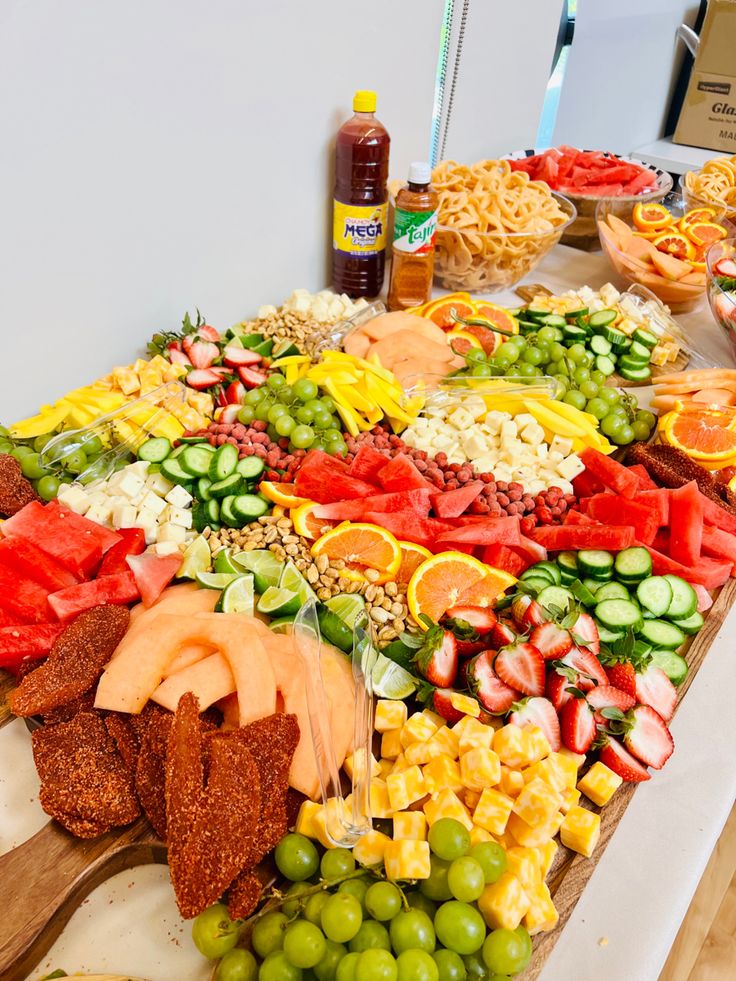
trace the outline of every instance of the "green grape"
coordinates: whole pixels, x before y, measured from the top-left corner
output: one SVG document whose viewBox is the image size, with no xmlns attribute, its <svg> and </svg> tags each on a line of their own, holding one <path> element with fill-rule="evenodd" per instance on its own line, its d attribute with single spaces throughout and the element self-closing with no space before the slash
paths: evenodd
<svg viewBox="0 0 736 981">
<path fill-rule="evenodd" d="M 576 365 L 580 365 L 585 364 L 587 352 L 583 344 L 579 343 L 574 343 L 568 350 L 567 354 L 571 362 Z"/>
<path fill-rule="evenodd" d="M 535 374 L 535 366 L 525 362 L 518 366 L 518 370 L 514 373 L 520 377 L 533 377 Z"/>
<path fill-rule="evenodd" d="M 215 959 L 221 957 L 229 950 L 235 947 L 238 939 L 240 922 L 231 920 L 225 905 L 219 903 L 211 906 L 206 909 L 196 917 L 192 925 L 192 938 L 195 945 L 202 955 L 209 959 Z"/>
<path fill-rule="evenodd" d="M 470 836 L 465 826 L 453 818 L 442 818 L 433 824 L 429 831 L 428 838 L 431 851 L 439 858 L 448 861 L 452 861 L 466 855 L 470 847 Z"/>
<path fill-rule="evenodd" d="M 441 902 L 450 899 L 452 896 L 447 880 L 447 876 L 450 864 L 450 862 L 431 855 L 431 869 L 429 877 L 422 880 L 419 884 L 419 888 L 422 893 L 434 901 Z"/>
<path fill-rule="evenodd" d="M 486 362 L 474 365 L 471 371 L 471 375 L 475 377 L 491 377 L 493 373 L 491 365 Z"/>
<path fill-rule="evenodd" d="M 326 942 L 325 937 L 321 930 L 312 923 L 302 920 L 297 920 L 288 927 L 284 935 L 283 950 L 288 960 L 293 966 L 301 968 L 311 968 L 321 960 L 326 951 Z"/>
<path fill-rule="evenodd" d="M 15 444 L 8 440 L 2 440 L 0 443 L 0 454 L 11 454 Z"/>
<path fill-rule="evenodd" d="M 331 397 L 327 396 L 321 396 L 320 401 L 322 405 L 326 410 L 332 414 L 335 412 L 335 402 Z"/>
<path fill-rule="evenodd" d="M 556 341 L 550 345 L 550 360 L 556 363 L 560 361 L 565 357 L 566 351 L 565 346 Z"/>
<path fill-rule="evenodd" d="M 274 854 L 276 865 L 281 874 L 293 882 L 300 882 L 309 878 L 315 874 L 319 866 L 319 859 L 317 851 L 312 841 L 301 834 L 291 833 L 286 835 L 279 841 Z"/>
<path fill-rule="evenodd" d="M 510 366 L 511 362 L 502 354 L 494 355 L 493 362 L 496 367 L 504 371 Z"/>
<path fill-rule="evenodd" d="M 397 962 L 389 951 L 382 949 L 371 949 L 361 953 L 356 963 L 354 977 L 355 981 L 397 981 L 398 975 Z"/>
<path fill-rule="evenodd" d="M 280 388 L 277 394 L 278 399 L 282 404 L 291 405 L 297 400 L 292 386 L 288 385 L 285 385 Z"/>
<path fill-rule="evenodd" d="M 556 333 L 553 327 L 546 325 L 541 327 L 537 333 L 537 339 L 540 341 L 552 343 L 556 338 Z"/>
<path fill-rule="evenodd" d="M 328 880 L 340 877 L 354 871 L 356 867 L 356 862 L 351 851 L 344 848 L 334 848 L 326 851 L 322 857 L 320 865 L 320 873 L 322 878 Z"/>
<path fill-rule="evenodd" d="M 331 896 L 322 908 L 321 917 L 321 926 L 326 936 L 337 943 L 348 942 L 357 934 L 362 922 L 362 908 L 358 899 L 352 895 L 340 891 Z"/>
<path fill-rule="evenodd" d="M 422 950 L 406 950 L 400 954 L 397 960 L 398 976 L 398 981 L 438 981 L 439 977 L 438 967 L 432 955 Z"/>
<path fill-rule="evenodd" d="M 629 417 L 629 413 L 625 404 L 620 402 L 609 407 L 609 414 L 617 415 L 626 422 L 628 423 Z"/>
<path fill-rule="evenodd" d="M 528 957 L 530 960 L 533 949 L 532 940 L 527 930 L 524 926 L 521 925 L 516 928 L 514 932 L 521 938 L 528 953 Z"/>
<path fill-rule="evenodd" d="M 266 432 L 269 439 L 275 442 L 280 438 L 278 432 L 273 424 L 269 423 Z"/>
<path fill-rule="evenodd" d="M 604 386 L 606 381 L 606 377 L 604 373 L 599 370 L 595 369 L 591 370 L 590 377 L 591 381 L 600 387 Z"/>
<path fill-rule="evenodd" d="M 269 414 L 270 409 L 273 403 L 265 399 L 256 405 L 255 412 L 255 419 L 261 421 L 268 422 Z"/>
<path fill-rule="evenodd" d="M 301 406 L 293 413 L 300 424 L 308 425 L 312 423 L 314 419 L 314 411 L 310 408 L 306 406 Z"/>
<path fill-rule="evenodd" d="M 589 379 L 580 383 L 580 390 L 585 397 L 590 400 L 596 398 L 599 392 L 599 385 Z"/>
<path fill-rule="evenodd" d="M 542 355 L 542 364 L 545 364 L 550 361 L 550 355 L 552 343 L 556 343 L 555 341 L 543 340 L 538 338 L 536 346 Z"/>
<path fill-rule="evenodd" d="M 462 957 L 466 970 L 467 981 L 490 981 L 491 976 L 487 968 L 480 955 L 476 953 Z"/>
<path fill-rule="evenodd" d="M 502 846 L 495 842 L 477 842 L 470 850 L 470 856 L 479 863 L 483 871 L 486 884 L 495 883 L 506 870 L 507 862 L 506 853 Z"/>
<path fill-rule="evenodd" d="M 634 432 L 633 427 L 624 422 L 616 435 L 612 438 L 614 443 L 621 446 L 630 444 L 634 439 Z"/>
<path fill-rule="evenodd" d="M 336 427 L 328 428 L 323 434 L 325 439 L 329 441 L 340 439 L 342 439 L 342 433 L 340 429 Z"/>
<path fill-rule="evenodd" d="M 100 454 L 103 449 L 103 443 L 99 436 L 95 435 L 91 435 L 83 440 L 83 448 L 88 457 L 92 457 Z"/>
<path fill-rule="evenodd" d="M 277 433 L 281 437 L 289 437 L 296 426 L 295 420 L 289 415 L 283 415 L 279 417 L 274 425 Z"/>
<path fill-rule="evenodd" d="M 370 949 L 379 948 L 387 950 L 391 950 L 391 945 L 388 931 L 383 924 L 372 920 L 365 920 L 361 925 L 357 933 L 349 942 L 349 950 L 360 952 Z"/>
<path fill-rule="evenodd" d="M 372 883 L 365 895 L 365 906 L 367 911 L 376 921 L 389 921 L 402 909 L 401 893 L 393 883 L 382 881 Z"/>
<path fill-rule="evenodd" d="M 635 440 L 646 440 L 649 438 L 650 430 L 646 423 L 640 420 L 635 420 L 631 427 L 632 429 Z"/>
<path fill-rule="evenodd" d="M 339 441 L 333 441 L 328 443 L 328 452 L 332 455 L 337 455 L 346 456 L 348 449 L 343 439 Z"/>
<path fill-rule="evenodd" d="M 620 430 L 625 423 L 619 415 L 611 413 L 609 408 L 609 414 L 605 415 L 600 422 L 600 428 L 602 433 L 607 437 L 612 439 Z"/>
<path fill-rule="evenodd" d="M 271 373 L 266 381 L 266 385 L 271 391 L 276 392 L 286 384 L 286 380 L 284 376 L 278 372 Z"/>
<path fill-rule="evenodd" d="M 484 920 L 477 908 L 467 903 L 452 900 L 441 905 L 435 916 L 434 924 L 438 939 L 446 947 L 462 955 L 472 954 L 480 949 L 486 936 L 486 929 Z"/>
<path fill-rule="evenodd" d="M 305 449 L 310 447 L 314 441 L 315 437 L 314 431 L 309 425 L 298 425 L 291 431 L 291 441 L 296 448 L 301 449 Z"/>
<path fill-rule="evenodd" d="M 582 411 L 585 407 L 587 401 L 585 397 L 580 391 L 572 390 L 567 392 L 562 401 Z"/>
<path fill-rule="evenodd" d="M 238 412 L 237 417 L 239 422 L 247 426 L 253 422 L 255 418 L 255 410 L 251 404 L 244 404 Z"/>
<path fill-rule="evenodd" d="M 289 411 L 285 405 L 279 403 L 275 403 L 270 406 L 268 413 L 268 421 L 273 424 L 275 424 L 277 420 L 283 416 L 288 415 Z"/>
<path fill-rule="evenodd" d="M 292 883 L 285 895 L 293 897 L 284 903 L 282 907 L 285 914 L 290 918 L 296 915 L 303 907 L 307 902 L 298 898 L 311 886 L 309 882 L 300 881 Z"/>
<path fill-rule="evenodd" d="M 293 386 L 294 393 L 300 402 L 305 403 L 316 398 L 318 393 L 317 385 L 311 380 L 307 378 L 301 378 L 296 381 Z"/>
<path fill-rule="evenodd" d="M 342 945 L 328 939 L 324 942 L 326 947 L 325 953 L 317 965 L 314 966 L 313 971 L 317 981 L 335 981 L 339 964 L 343 959 L 347 953 L 346 948 Z"/>
<path fill-rule="evenodd" d="M 520 932 L 506 929 L 498 929 L 490 932 L 483 943 L 482 957 L 490 971 L 496 974 L 516 974 L 522 971 L 528 964 L 531 954 L 531 943 Z"/>
<path fill-rule="evenodd" d="M 438 981 L 465 981 L 467 976 L 467 972 L 461 956 L 454 951 L 449 950 L 445 948 L 441 948 L 433 953 L 433 957 L 438 968 Z"/>
<path fill-rule="evenodd" d="M 650 431 L 655 425 L 657 420 L 654 414 L 646 410 L 637 410 L 635 417 L 635 421 L 640 422 L 646 425 Z"/>
<path fill-rule="evenodd" d="M 417 909 L 425 913 L 433 921 L 436 910 L 436 904 L 422 893 L 417 890 L 408 894 L 407 899 L 409 906 L 413 909 Z"/>
<path fill-rule="evenodd" d="M 574 380 L 577 385 L 580 385 L 589 380 L 590 376 L 589 368 L 582 366 L 576 369 L 573 375 Z"/>
<path fill-rule="evenodd" d="M 65 455 L 61 461 L 66 470 L 74 474 L 79 474 L 85 469 L 88 463 L 87 454 L 81 449 L 76 449 Z"/>
<path fill-rule="evenodd" d="M 218 966 L 213 981 L 257 981 L 258 975 L 258 965 L 252 953 L 242 948 L 234 948 L 225 954 Z"/>
<path fill-rule="evenodd" d="M 325 903 L 329 897 L 329 893 L 325 891 L 321 891 L 310 896 L 306 901 L 303 914 L 305 919 L 311 923 L 319 926 L 321 922 L 321 911 Z"/>
<path fill-rule="evenodd" d="M 568 390 L 567 384 L 564 379 L 560 378 L 556 378 L 555 398 L 558 400 L 562 399 Z"/>
<path fill-rule="evenodd" d="M 86 485 L 96 479 L 103 479 L 107 474 L 108 464 L 97 458 L 86 467 L 83 476 L 78 478 L 82 484 Z"/>
<path fill-rule="evenodd" d="M 418 909 L 412 909 L 408 911 L 401 911 L 390 923 L 390 937 L 393 948 L 397 955 L 401 954 L 404 950 L 415 949 L 421 949 L 431 953 L 435 948 L 435 930 L 432 921 L 426 913 Z"/>
<path fill-rule="evenodd" d="M 333 416 L 321 407 L 315 411 L 313 424 L 316 429 L 321 430 L 327 430 L 333 425 Z"/>
<path fill-rule="evenodd" d="M 42 465 L 40 461 L 40 457 L 38 453 L 31 453 L 26 455 L 19 461 L 23 475 L 29 479 L 38 479 L 46 475 L 47 471 Z"/>
<path fill-rule="evenodd" d="M 272 952 L 283 948 L 283 937 L 289 922 L 287 914 L 279 911 L 274 911 L 266 914 L 255 922 L 252 932 L 251 941 L 255 953 L 262 959 Z"/>
<path fill-rule="evenodd" d="M 26 456 L 35 454 L 32 446 L 25 444 L 19 444 L 12 447 L 10 454 L 19 462 Z"/>
<path fill-rule="evenodd" d="M 56 498 L 60 484 L 60 480 L 54 476 L 44 476 L 39 479 L 35 485 L 36 490 L 40 497 L 45 501 L 50 501 Z"/>
<path fill-rule="evenodd" d="M 283 951 L 276 951 L 269 954 L 260 966 L 258 977 L 260 981 L 302 981 L 303 975 L 301 968 L 296 967 L 291 964 L 286 957 Z"/>
<path fill-rule="evenodd" d="M 537 366 L 541 364 L 543 360 L 543 356 L 539 349 L 535 347 L 529 347 L 522 353 L 522 359 L 524 362 L 533 366 Z"/>
<path fill-rule="evenodd" d="M 471 348 L 464 356 L 467 365 L 472 367 L 473 365 L 485 362 L 485 353 L 483 350 L 476 348 Z"/>
<path fill-rule="evenodd" d="M 604 386 L 599 389 L 598 397 L 610 407 L 615 405 L 619 402 L 620 398 L 619 394 L 616 389 Z"/>
<path fill-rule="evenodd" d="M 585 411 L 595 416 L 597 420 L 602 420 L 609 412 L 610 407 L 602 400 L 595 396 L 588 401 L 585 407 Z"/>
<path fill-rule="evenodd" d="M 335 977 L 336 981 L 355 981 L 355 972 L 357 964 L 361 954 L 357 952 L 353 953 L 348 953 L 339 963 Z"/>
<path fill-rule="evenodd" d="M 7 427 L 0 425 L 0 437 L 9 437 L 10 433 Z"/>
<path fill-rule="evenodd" d="M 635 411 L 638 407 L 638 399 L 633 393 L 629 392 L 627 394 L 630 405 Z"/>
<path fill-rule="evenodd" d="M 485 887 L 484 871 L 480 864 L 473 858 L 469 856 L 465 856 L 452 862 L 448 871 L 448 886 L 455 899 L 465 903 L 471 903 L 479 898 Z"/>
<path fill-rule="evenodd" d="M 258 387 L 248 391 L 245 396 L 244 401 L 245 404 L 251 406 L 257 406 L 266 396 L 266 390 L 262 387 Z"/>
<path fill-rule="evenodd" d="M 338 893 L 345 893 L 357 899 L 361 906 L 361 910 L 365 914 L 366 910 L 365 903 L 365 899 L 369 885 L 367 879 L 362 878 L 350 879 L 340 884 L 338 888 Z"/>
<path fill-rule="evenodd" d="M 557 362 L 557 375 L 570 376 L 570 369 L 567 358 L 565 358 Z"/>
</svg>

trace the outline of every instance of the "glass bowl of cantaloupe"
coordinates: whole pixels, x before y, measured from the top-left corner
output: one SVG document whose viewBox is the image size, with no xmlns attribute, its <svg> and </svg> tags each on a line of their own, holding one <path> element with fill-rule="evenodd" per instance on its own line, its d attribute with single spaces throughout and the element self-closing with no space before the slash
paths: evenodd
<svg viewBox="0 0 736 981">
<path fill-rule="evenodd" d="M 691 311 L 701 303 L 706 291 L 706 254 L 712 243 L 736 234 L 736 228 L 723 217 L 713 220 L 713 215 L 689 207 L 681 194 L 671 193 L 659 202 L 601 201 L 596 210 L 596 220 L 602 248 L 611 264 L 622 279 L 645 286 L 673 311 L 679 313 Z"/>
</svg>

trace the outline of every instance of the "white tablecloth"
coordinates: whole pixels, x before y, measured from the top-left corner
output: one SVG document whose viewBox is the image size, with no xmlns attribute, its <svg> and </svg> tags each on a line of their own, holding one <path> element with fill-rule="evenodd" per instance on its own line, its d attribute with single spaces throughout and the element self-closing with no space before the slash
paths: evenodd
<svg viewBox="0 0 736 981">
<path fill-rule="evenodd" d="M 736 719 L 732 693 L 736 688 L 736 610 L 726 620 L 672 725 L 677 750 L 663 771 L 638 790 L 544 968 L 541 981 L 655 981 L 736 796 Z M 189 940 L 189 926 L 178 918 L 165 867 L 149 867 L 122 873 L 95 891 L 70 922 L 44 962 L 28 978 L 32 981 L 51 970 L 127 973 L 155 981 L 205 981 L 210 971 Z M 0 854 L 6 851 L 42 826 L 46 819 L 36 799 L 37 784 L 24 724 L 19 720 L 0 730 Z M 586 283 L 596 288 L 612 277 L 604 257 L 558 246 L 527 279 L 562 289 Z M 698 349 L 724 364 L 732 364 L 730 353 L 704 301 L 699 311 L 679 318 L 696 340 Z M 511 291 L 490 299 L 513 306 L 518 299 Z"/>
</svg>

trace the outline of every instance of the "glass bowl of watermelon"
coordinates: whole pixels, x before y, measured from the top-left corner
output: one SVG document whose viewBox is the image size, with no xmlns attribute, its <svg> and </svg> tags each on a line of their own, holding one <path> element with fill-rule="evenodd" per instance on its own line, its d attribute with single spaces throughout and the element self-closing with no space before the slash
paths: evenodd
<svg viewBox="0 0 736 981">
<path fill-rule="evenodd" d="M 598 249 L 599 240 L 595 217 L 596 207 L 603 199 L 634 203 L 662 200 L 673 188 L 673 179 L 668 173 L 637 160 L 602 151 L 582 151 L 563 145 L 542 151 L 531 149 L 513 152 L 507 157 L 514 169 L 526 171 L 532 179 L 545 181 L 551 189 L 565 195 L 575 206 L 578 218 L 565 230 L 561 243 L 586 251 Z"/>
<path fill-rule="evenodd" d="M 726 335 L 734 355 L 736 358 L 736 238 L 729 238 L 715 244 L 709 249 L 706 258 L 707 282 L 707 294 L 711 310 L 714 318 Z"/>
</svg>

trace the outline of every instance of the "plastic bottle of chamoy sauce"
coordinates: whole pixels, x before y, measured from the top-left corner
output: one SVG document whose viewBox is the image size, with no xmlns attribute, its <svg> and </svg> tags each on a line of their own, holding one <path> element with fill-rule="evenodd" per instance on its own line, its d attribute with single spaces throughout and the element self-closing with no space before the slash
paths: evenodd
<svg viewBox="0 0 736 981">
<path fill-rule="evenodd" d="M 336 141 L 336 172 L 333 219 L 333 288 L 338 294 L 345 293 L 352 298 L 377 296 L 382 288 L 384 278 L 388 197 L 387 186 L 390 138 L 386 128 L 375 118 L 376 92 L 357 91 L 353 103 L 354 115 L 338 131 Z"/>
<path fill-rule="evenodd" d="M 433 272 L 435 243 L 437 223 L 438 195 L 431 185 L 431 169 L 428 163 L 415 162 L 410 165 L 408 185 L 400 190 L 396 198 L 390 284 L 387 303 L 389 311 L 402 310 L 425 304 L 430 298 Z"/>
</svg>

